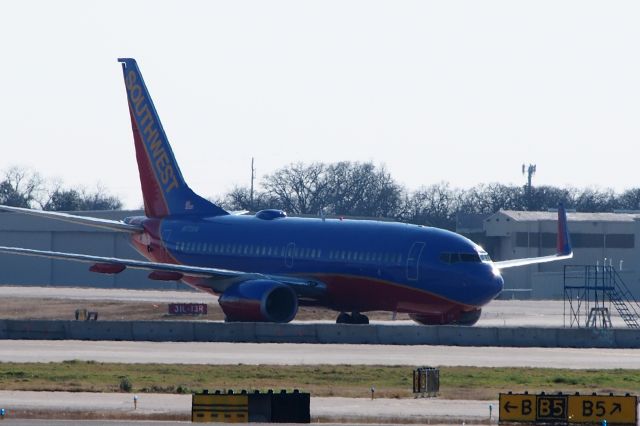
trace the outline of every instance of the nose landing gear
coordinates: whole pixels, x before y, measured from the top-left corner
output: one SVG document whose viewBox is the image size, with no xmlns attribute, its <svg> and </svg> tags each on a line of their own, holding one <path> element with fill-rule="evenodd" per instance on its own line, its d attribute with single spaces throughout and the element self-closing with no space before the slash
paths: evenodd
<svg viewBox="0 0 640 426">
<path fill-rule="evenodd" d="M 365 315 L 358 312 L 353 312 L 349 314 L 345 312 L 341 312 L 338 316 L 336 320 L 336 324 L 369 324 L 369 318 Z"/>
</svg>

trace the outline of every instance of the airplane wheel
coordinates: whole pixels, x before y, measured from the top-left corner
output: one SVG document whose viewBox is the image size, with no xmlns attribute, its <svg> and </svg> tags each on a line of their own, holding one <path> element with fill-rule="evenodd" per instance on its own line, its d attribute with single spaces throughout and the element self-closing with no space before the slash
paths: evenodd
<svg viewBox="0 0 640 426">
<path fill-rule="evenodd" d="M 338 316 L 336 320 L 336 323 L 339 324 L 351 324 L 353 321 L 352 316 L 344 312 L 341 312 Z"/>
<path fill-rule="evenodd" d="M 352 323 L 355 324 L 363 324 L 361 325 L 369 324 L 369 318 L 365 315 L 355 312 L 353 313 L 352 314 Z"/>
</svg>

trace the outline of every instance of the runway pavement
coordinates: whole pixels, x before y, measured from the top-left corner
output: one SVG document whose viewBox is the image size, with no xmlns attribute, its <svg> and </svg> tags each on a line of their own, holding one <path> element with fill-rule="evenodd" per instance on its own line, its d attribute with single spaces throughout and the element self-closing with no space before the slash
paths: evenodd
<svg viewBox="0 0 640 426">
<path fill-rule="evenodd" d="M 5 340 L 0 347 L 0 362 L 60 362 L 66 360 L 91 360 L 99 362 L 131 363 L 231 364 L 309 365 L 320 364 L 404 365 L 506 367 L 540 367 L 586 369 L 640 369 L 640 357 L 637 350 L 629 349 L 520 348 L 426 346 L 375 345 L 358 345 L 215 343 L 137 342 L 122 342 Z"/>
</svg>

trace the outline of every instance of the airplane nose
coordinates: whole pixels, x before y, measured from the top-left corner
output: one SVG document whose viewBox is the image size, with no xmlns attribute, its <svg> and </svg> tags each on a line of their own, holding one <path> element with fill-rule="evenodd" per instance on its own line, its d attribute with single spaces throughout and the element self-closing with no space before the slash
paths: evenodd
<svg viewBox="0 0 640 426">
<path fill-rule="evenodd" d="M 482 272 L 478 271 L 468 280 L 476 283 L 473 287 L 475 291 L 469 291 L 471 288 L 467 288 L 469 298 L 468 302 L 477 306 L 482 306 L 488 303 L 497 297 L 503 289 L 504 281 L 499 272 L 495 269 L 490 270 L 484 269 Z"/>
<path fill-rule="evenodd" d="M 494 295 L 493 298 L 497 297 L 502 291 L 504 286 L 504 280 L 500 274 L 496 274 L 492 282 Z"/>
</svg>

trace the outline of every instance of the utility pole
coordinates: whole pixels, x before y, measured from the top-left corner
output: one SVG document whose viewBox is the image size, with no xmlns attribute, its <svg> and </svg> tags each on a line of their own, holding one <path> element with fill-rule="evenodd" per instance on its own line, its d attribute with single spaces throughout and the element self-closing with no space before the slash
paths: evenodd
<svg viewBox="0 0 640 426">
<path fill-rule="evenodd" d="M 529 164 L 527 168 L 523 162 L 522 167 L 522 173 L 523 175 L 527 174 L 527 183 L 525 187 L 525 194 L 527 206 L 527 210 L 531 210 L 532 202 L 531 198 L 532 194 L 532 178 L 536 171 L 536 164 Z"/>
<path fill-rule="evenodd" d="M 254 159 L 252 156 L 251 163 L 251 175 L 250 196 L 250 210 L 254 210 L 254 188 L 255 172 L 254 163 Z"/>
</svg>

